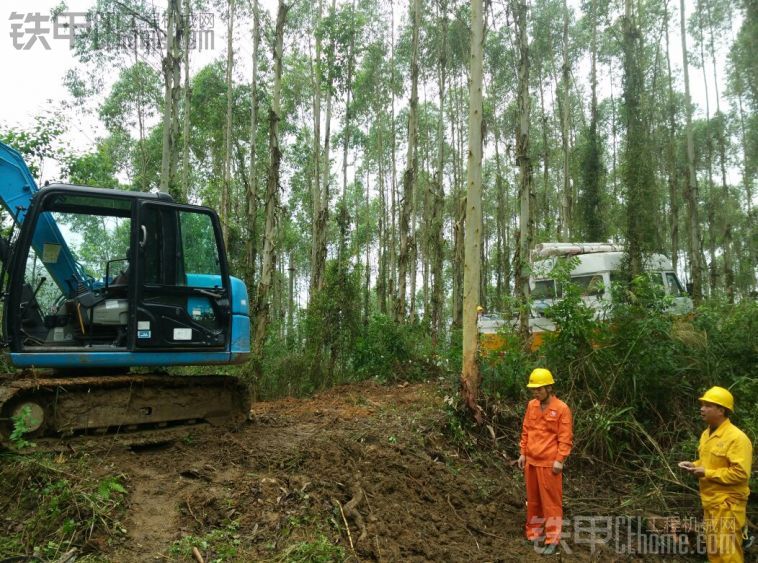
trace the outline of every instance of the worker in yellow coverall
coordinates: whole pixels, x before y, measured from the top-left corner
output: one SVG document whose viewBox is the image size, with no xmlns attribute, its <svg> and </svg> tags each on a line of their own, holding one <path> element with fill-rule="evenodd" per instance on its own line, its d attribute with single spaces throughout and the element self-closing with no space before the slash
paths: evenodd
<svg viewBox="0 0 758 563">
<path fill-rule="evenodd" d="M 729 391 L 721 387 L 712 387 L 699 399 L 701 403 L 700 415 L 708 426 L 701 435 L 698 450 L 698 459 L 693 462 L 685 461 L 679 463 L 679 467 L 688 471 L 698 478 L 704 514 L 704 530 L 709 561 L 729 563 L 743 562 L 742 533 L 746 523 L 747 502 L 750 491 L 748 483 L 752 465 L 752 445 L 748 437 L 728 419 L 734 408 L 734 399 Z"/>
</svg>

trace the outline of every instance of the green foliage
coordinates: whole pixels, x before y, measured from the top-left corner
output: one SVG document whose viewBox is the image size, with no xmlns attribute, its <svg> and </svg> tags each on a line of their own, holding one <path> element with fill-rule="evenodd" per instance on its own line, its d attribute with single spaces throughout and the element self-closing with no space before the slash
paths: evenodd
<svg viewBox="0 0 758 563">
<path fill-rule="evenodd" d="M 45 560 L 56 560 L 65 552 L 73 547 L 83 548 L 93 536 L 108 536 L 125 532 L 118 519 L 122 512 L 127 492 L 121 475 L 98 477 L 92 475 L 91 460 L 85 455 L 76 461 L 74 467 L 62 465 L 59 460 L 40 454 L 18 456 L 7 454 L 0 459 L 0 510 L 5 517 L 0 529 L 0 558 L 35 552 Z"/>
<path fill-rule="evenodd" d="M 341 371 L 347 369 L 350 364 L 351 354 L 360 330 L 360 317 L 361 303 L 360 299 L 361 277 L 360 268 L 350 268 L 337 261 L 331 261 L 326 264 L 324 287 L 311 300 L 305 326 L 307 346 L 316 364 L 328 370 L 325 375 L 327 379 L 333 377 L 333 370 Z M 322 365 L 322 359 L 327 363 Z"/>
<path fill-rule="evenodd" d="M 383 315 L 374 315 L 357 340 L 353 354 L 353 364 L 356 375 L 361 378 L 375 378 L 383 382 L 392 382 L 400 380 L 422 380 L 430 375 L 426 361 L 431 351 L 431 342 L 423 327 L 417 324 L 398 324 Z"/>
<path fill-rule="evenodd" d="M 34 119 L 34 124 L 30 129 L 24 130 L 7 128 L 3 126 L 0 130 L 0 141 L 12 147 L 20 153 L 33 177 L 37 179 L 43 161 L 48 158 L 53 158 L 59 155 L 59 151 L 54 146 L 57 139 L 65 130 L 64 119 L 60 114 L 53 113 L 38 114 Z"/>
<path fill-rule="evenodd" d="M 210 563 L 219 563 L 236 560 L 241 542 L 238 521 L 234 520 L 227 523 L 223 528 L 215 529 L 201 536 L 187 535 L 176 541 L 169 547 L 169 553 L 180 561 L 188 561 L 193 559 L 193 548 L 197 548 L 204 555 L 204 559 Z"/>
<path fill-rule="evenodd" d="M 32 419 L 31 408 L 26 404 L 17 415 L 11 417 L 13 425 L 13 429 L 9 437 L 9 439 L 13 445 L 17 450 L 21 450 L 35 447 L 35 444 L 27 440 L 24 436 L 29 432 L 29 428 L 38 422 Z"/>
<path fill-rule="evenodd" d="M 455 398 L 451 397 L 444 397 L 445 409 L 446 425 L 445 429 L 454 445 L 464 451 L 472 451 L 476 445 L 475 440 L 471 437 L 474 435 L 473 428 L 473 423 L 469 412 L 461 406 Z"/>
<path fill-rule="evenodd" d="M 347 555 L 343 547 L 333 544 L 329 539 L 322 535 L 314 541 L 305 541 L 294 544 L 286 549 L 276 561 L 291 563 L 337 563 L 347 560 Z"/>
<path fill-rule="evenodd" d="M 563 283 L 564 299 L 545 312 L 558 326 L 558 332 L 546 337 L 543 346 L 534 352 L 524 352 L 517 340 L 508 340 L 509 350 L 498 362 L 483 367 L 485 392 L 493 396 L 524 400 L 523 384 L 530 369 L 538 365 L 550 368 L 556 376 L 558 394 L 575 410 L 575 450 L 586 457 L 628 463 L 645 458 L 654 465 L 674 462 L 671 452 L 690 448 L 684 458 L 695 456 L 689 443 L 701 432 L 701 423 L 697 413 L 697 398 L 713 384 L 731 388 L 738 403 L 734 420 L 754 441 L 758 435 L 758 413 L 753 407 L 758 401 L 758 387 L 753 372 L 758 359 L 758 304 L 747 300 L 734 306 L 719 302 L 706 303 L 689 318 L 677 318 L 668 313 L 671 301 L 663 295 L 660 286 L 644 275 L 627 285 L 613 285 L 613 303 L 608 312 L 610 322 L 596 320 L 569 283 Z"/>
</svg>

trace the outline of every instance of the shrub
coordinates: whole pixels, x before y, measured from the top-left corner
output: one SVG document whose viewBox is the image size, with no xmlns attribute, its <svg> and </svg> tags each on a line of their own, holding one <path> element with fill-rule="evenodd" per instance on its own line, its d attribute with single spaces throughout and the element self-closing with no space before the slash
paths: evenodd
<svg viewBox="0 0 758 563">
<path fill-rule="evenodd" d="M 383 382 L 402 380 L 419 380 L 428 377 L 429 359 L 431 352 L 431 340 L 419 324 L 404 325 L 396 323 L 384 315 L 374 315 L 369 321 L 362 334 L 358 337 L 352 357 L 354 370 L 358 378 L 373 377 Z"/>
</svg>

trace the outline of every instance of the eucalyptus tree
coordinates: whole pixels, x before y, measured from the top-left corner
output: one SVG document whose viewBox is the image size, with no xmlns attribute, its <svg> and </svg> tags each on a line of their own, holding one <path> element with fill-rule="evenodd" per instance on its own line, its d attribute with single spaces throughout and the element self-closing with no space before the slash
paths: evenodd
<svg viewBox="0 0 758 563">
<path fill-rule="evenodd" d="M 271 102 L 269 113 L 269 140 L 270 158 L 265 203 L 265 222 L 263 262 L 256 298 L 256 324 L 253 342 L 253 349 L 256 356 L 260 357 L 265 339 L 267 326 L 269 321 L 269 298 L 277 257 L 276 249 L 277 217 L 279 210 L 280 171 L 282 154 L 280 134 L 281 110 L 281 89 L 284 33 L 287 15 L 290 6 L 279 0 L 277 11 L 273 50 L 274 69 Z"/>
<path fill-rule="evenodd" d="M 494 177 L 494 237 L 494 273 L 495 281 L 494 300 L 487 305 L 495 304 L 499 308 L 503 306 L 505 294 L 510 294 L 511 278 L 512 230 L 511 226 L 515 205 L 511 192 L 512 179 L 516 174 L 509 173 L 511 169 L 512 144 L 510 133 L 516 129 L 517 112 L 514 105 L 516 98 L 515 92 L 517 88 L 517 53 L 511 29 L 506 25 L 487 31 L 485 46 L 485 70 L 487 78 L 487 94 L 484 111 L 485 121 L 488 125 L 487 130 L 492 133 L 494 160 L 489 162 L 494 169 L 491 173 Z M 497 21 L 510 16 L 507 12 L 493 14 L 493 20 Z"/>
<path fill-rule="evenodd" d="M 443 231 L 444 223 L 443 215 L 445 194 L 444 190 L 445 172 L 445 130 L 444 109 L 446 104 L 447 60 L 448 43 L 447 39 L 448 23 L 448 0 L 440 0 L 436 3 L 438 32 L 436 39 L 437 64 L 438 112 L 437 135 L 437 160 L 433 181 L 429 182 L 430 214 L 428 218 L 428 251 L 431 263 L 432 285 L 429 316 L 432 338 L 435 345 L 442 330 L 442 316 L 444 304 L 444 282 L 443 277 L 444 239 Z"/>
<path fill-rule="evenodd" d="M 518 124 L 516 132 L 516 156 L 519 168 L 519 197 L 520 205 L 518 246 L 514 257 L 515 269 L 515 293 L 521 300 L 519 320 L 519 332 L 525 339 L 528 334 L 529 301 L 530 291 L 528 280 L 529 272 L 528 264 L 534 232 L 534 192 L 532 184 L 532 173 L 529 155 L 529 131 L 530 109 L 529 80 L 529 46 L 527 30 L 527 5 L 525 0 L 520 0 L 516 6 L 516 28 L 519 57 L 518 86 Z"/>
<path fill-rule="evenodd" d="M 693 297 L 696 303 L 700 302 L 703 296 L 702 285 L 702 268 L 700 226 L 698 208 L 698 189 L 695 171 L 695 152 L 692 122 L 692 105 L 690 91 L 688 56 L 686 37 L 687 39 L 685 4 L 684 0 L 680 0 L 680 29 L 682 45 L 682 59 L 685 90 L 686 133 L 687 143 L 687 170 L 685 196 L 688 208 L 688 250 L 691 273 Z"/>
<path fill-rule="evenodd" d="M 147 123 L 159 115 L 161 106 L 160 77 L 147 63 L 140 61 L 132 65 L 121 69 L 117 80 L 112 86 L 108 95 L 100 106 L 98 113 L 110 134 L 125 142 L 127 150 L 133 154 L 136 166 L 131 170 L 124 170 L 128 176 L 137 180 L 134 187 L 141 191 L 147 191 L 152 187 L 147 181 L 146 171 L 151 167 L 151 161 L 154 157 L 148 150 L 145 140 L 147 135 Z M 132 139 L 131 132 L 136 127 L 139 133 L 136 142 Z"/>
<path fill-rule="evenodd" d="M 418 175 L 418 158 L 417 147 L 418 125 L 418 88 L 419 68 L 418 64 L 419 32 L 421 17 L 421 0 L 410 0 L 411 12 L 411 31 L 412 35 L 411 50 L 410 73 L 411 86 L 409 103 L 408 122 L 408 133 L 406 165 L 403 175 L 403 191 L 399 225 L 400 247 L 398 258 L 398 290 L 395 303 L 394 312 L 395 321 L 404 321 L 406 314 L 407 283 L 411 254 L 412 236 L 410 223 L 413 206 L 413 195 Z"/>
<path fill-rule="evenodd" d="M 701 0 L 702 17 L 706 19 L 708 36 L 707 41 L 712 67 L 716 106 L 716 112 L 713 124 L 718 153 L 721 181 L 721 190 L 720 199 L 724 204 L 713 206 L 722 212 L 723 221 L 722 235 L 724 287 L 729 302 L 734 303 L 734 282 L 732 218 L 730 213 L 724 213 L 731 198 L 727 177 L 727 159 L 728 139 L 726 116 L 722 111 L 717 68 L 720 66 L 717 60 L 716 37 L 722 37 L 726 35 L 730 18 L 727 16 L 731 8 L 721 0 Z"/>
<path fill-rule="evenodd" d="M 558 118 L 561 125 L 564 119 L 562 93 L 555 97 L 551 84 L 555 84 L 556 89 L 561 88 L 557 72 L 556 56 L 561 50 L 559 46 L 563 40 L 562 25 L 564 6 L 562 0 L 540 0 L 532 4 L 527 22 L 530 31 L 529 62 L 531 69 L 531 76 L 539 93 L 540 109 L 539 119 L 540 125 L 540 137 L 535 137 L 530 144 L 532 149 L 539 151 L 542 167 L 541 182 L 535 186 L 535 205 L 533 211 L 535 224 L 542 226 L 548 237 L 561 236 L 562 215 L 565 209 L 562 204 L 563 194 L 559 193 L 556 179 L 563 175 L 563 167 L 553 175 L 551 170 L 558 163 L 553 154 L 560 150 L 556 146 L 556 130 L 560 127 L 556 122 L 554 109 L 558 109 Z M 514 5 L 514 18 L 518 20 L 518 6 Z M 518 41 L 511 41 L 519 52 Z M 564 151 L 562 161 L 567 165 Z M 563 127 L 559 128 L 563 136 Z"/>
<path fill-rule="evenodd" d="M 258 87 L 259 73 L 259 51 L 261 34 L 260 13 L 258 0 L 252 0 L 251 13 L 253 22 L 252 35 L 252 77 L 250 87 L 250 128 L 249 139 L 250 151 L 248 179 L 246 186 L 245 211 L 248 235 L 246 241 L 246 271 L 248 283 L 252 284 L 255 279 L 257 246 L 258 183 L 257 164 L 258 113 L 259 95 Z"/>
<path fill-rule="evenodd" d="M 463 355 L 461 381 L 461 392 L 464 401 L 478 423 L 483 421 L 482 411 L 478 404 L 478 395 L 481 378 L 479 371 L 478 347 L 477 308 L 480 302 L 481 232 L 482 174 L 481 170 L 482 154 L 483 73 L 484 29 L 483 4 L 481 0 L 471 0 L 471 32 L 469 106 L 469 138 L 468 143 L 465 254 L 463 300 Z"/>
<path fill-rule="evenodd" d="M 180 55 L 181 33 L 182 34 L 180 0 L 168 0 L 167 8 L 166 51 L 162 64 L 164 77 L 163 133 L 160 186 L 160 191 L 176 195 L 175 173 L 177 160 L 178 116 L 179 95 L 181 90 L 180 79 L 180 69 L 181 59 Z"/>
<path fill-rule="evenodd" d="M 626 220 L 626 239 L 630 273 L 633 278 L 643 273 L 643 255 L 656 250 L 656 196 L 654 172 L 652 166 L 652 151 L 649 140 L 648 115 L 649 108 L 643 99 L 645 90 L 649 87 L 645 80 L 645 62 L 643 39 L 638 23 L 643 17 L 640 6 L 636 13 L 632 0 L 625 0 L 625 9 L 622 22 L 623 36 L 624 101 L 623 114 L 626 133 L 624 153 L 623 174 L 625 188 Z"/>
<path fill-rule="evenodd" d="M 608 234 L 607 220 L 603 202 L 605 198 L 605 165 L 603 161 L 603 148 L 599 125 L 597 64 L 598 60 L 598 28 L 600 24 L 600 13 L 605 6 L 601 6 L 602 0 L 588 0 L 584 6 L 585 13 L 584 24 L 589 27 L 590 43 L 590 120 L 588 126 L 583 133 L 583 142 L 580 157 L 581 181 L 577 196 L 578 223 L 584 240 L 593 241 L 604 241 Z"/>
<path fill-rule="evenodd" d="M 220 201 L 220 217 L 222 225 L 222 232 L 225 246 L 229 246 L 229 229 L 231 201 L 230 200 L 232 164 L 232 139 L 233 85 L 234 49 L 233 43 L 234 35 L 235 5 L 235 0 L 227 0 L 227 51 L 225 69 L 225 79 L 228 86 L 226 97 L 226 115 L 224 131 L 224 163 L 223 178 Z"/>
</svg>

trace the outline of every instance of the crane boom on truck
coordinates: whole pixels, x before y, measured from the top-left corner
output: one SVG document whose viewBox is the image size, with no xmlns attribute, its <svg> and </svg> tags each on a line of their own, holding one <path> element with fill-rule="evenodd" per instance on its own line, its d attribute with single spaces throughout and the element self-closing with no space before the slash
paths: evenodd
<svg viewBox="0 0 758 563">
<path fill-rule="evenodd" d="M 21 156 L 12 148 L 0 142 L 0 202 L 13 220 L 8 238 L 0 238 L 3 347 L 8 349 L 10 363 L 21 370 L 0 375 L 0 444 L 7 444 L 15 420 L 24 413 L 26 430 L 41 438 L 59 438 L 83 434 L 160 435 L 182 425 L 246 420 L 250 410 L 247 388 L 235 378 L 224 376 L 181 377 L 166 375 L 164 368 L 174 366 L 225 365 L 243 362 L 249 356 L 250 330 L 247 289 L 241 280 L 230 276 L 217 213 L 205 207 L 177 204 L 167 195 L 58 184 L 39 189 Z M 143 368 L 141 374 L 128 373 L 130 368 Z"/>
</svg>

